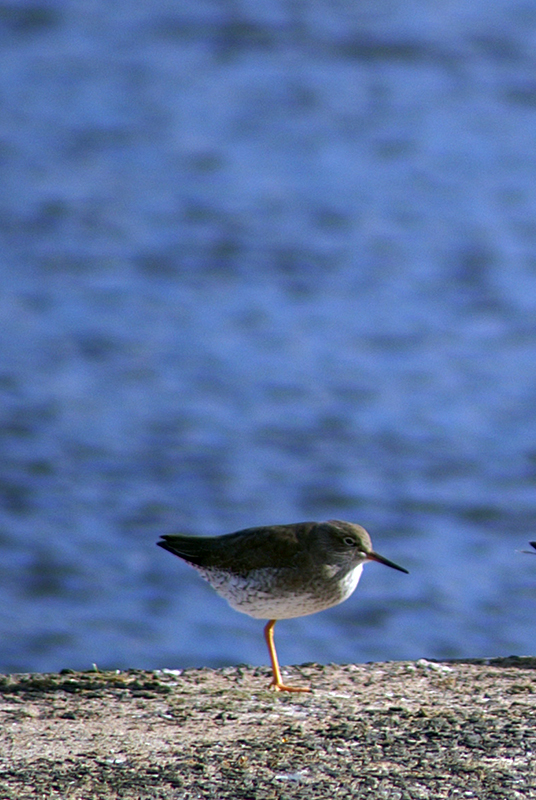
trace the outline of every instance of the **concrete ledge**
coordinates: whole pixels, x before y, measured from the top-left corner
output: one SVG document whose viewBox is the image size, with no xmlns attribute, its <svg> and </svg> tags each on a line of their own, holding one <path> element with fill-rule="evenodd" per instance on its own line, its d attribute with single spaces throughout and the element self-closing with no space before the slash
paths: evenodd
<svg viewBox="0 0 536 800">
<path fill-rule="evenodd" d="M 515 658 L 440 662 L 421 661 L 339 666 L 305 665 L 282 670 L 291 682 L 314 686 L 313 694 L 275 694 L 267 690 L 269 670 L 241 667 L 177 671 L 77 672 L 0 676 L 0 797 L 4 800 L 44 799 L 53 800 L 95 800 L 99 798 L 217 799 L 268 800 L 355 798 L 401 800 L 450 798 L 511 799 L 536 797 L 536 658 Z"/>
</svg>

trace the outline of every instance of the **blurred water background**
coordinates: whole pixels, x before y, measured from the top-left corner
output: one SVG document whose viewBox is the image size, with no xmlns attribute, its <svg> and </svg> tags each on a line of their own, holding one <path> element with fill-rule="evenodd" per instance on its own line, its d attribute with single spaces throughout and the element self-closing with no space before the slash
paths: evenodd
<svg viewBox="0 0 536 800">
<path fill-rule="evenodd" d="M 323 614 L 279 623 L 276 638 L 282 663 L 532 654 L 536 627 L 536 558 L 517 553 L 536 532 L 536 1 L 477 0 L 473 3 L 385 0 L 234 0 L 79 2 L 72 0 L 0 1 L 0 671 L 44 671 L 65 668 L 156 668 L 267 662 L 261 623 L 233 611 L 186 565 L 154 546 L 160 533 L 219 534 L 254 525 L 333 517 L 357 521 L 369 529 L 376 550 L 411 570 L 409 577 L 371 564 L 351 600 Z"/>
</svg>

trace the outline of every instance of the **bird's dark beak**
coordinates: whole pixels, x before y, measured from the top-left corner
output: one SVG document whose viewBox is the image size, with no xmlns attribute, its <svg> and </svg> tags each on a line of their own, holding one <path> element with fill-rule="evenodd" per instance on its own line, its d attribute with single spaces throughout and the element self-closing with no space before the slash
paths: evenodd
<svg viewBox="0 0 536 800">
<path fill-rule="evenodd" d="M 408 570 L 404 569 L 393 562 L 376 553 L 372 551 L 373 552 L 368 553 L 367 560 L 375 561 L 407 574 L 409 574 Z"/>
</svg>

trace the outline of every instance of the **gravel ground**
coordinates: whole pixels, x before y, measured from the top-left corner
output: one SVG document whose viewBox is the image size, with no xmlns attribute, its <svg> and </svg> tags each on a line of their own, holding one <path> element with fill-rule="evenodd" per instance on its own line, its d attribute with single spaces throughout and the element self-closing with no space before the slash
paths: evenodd
<svg viewBox="0 0 536 800">
<path fill-rule="evenodd" d="M 534 677 L 536 658 L 512 658 L 439 663 L 426 661 L 337 666 L 304 665 L 283 670 L 293 682 L 313 685 L 312 694 L 275 694 L 267 690 L 269 672 L 264 668 L 235 667 L 217 670 L 98 672 L 0 676 L 2 720 L 0 730 L 0 796 L 8 800 L 31 798 L 91 800 L 98 798 L 219 798 L 240 798 L 247 800 L 350 797 L 401 800 L 412 798 L 536 798 L 536 780 L 533 754 L 536 750 L 536 700 Z"/>
</svg>

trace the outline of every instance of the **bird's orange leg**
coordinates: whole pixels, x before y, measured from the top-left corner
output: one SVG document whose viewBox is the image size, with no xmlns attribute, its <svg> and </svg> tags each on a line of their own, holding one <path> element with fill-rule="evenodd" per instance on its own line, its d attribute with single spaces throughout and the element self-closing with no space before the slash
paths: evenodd
<svg viewBox="0 0 536 800">
<path fill-rule="evenodd" d="M 264 629 L 264 634 L 270 657 L 273 674 L 273 679 L 269 687 L 275 691 L 302 692 L 311 692 L 311 688 L 291 687 L 282 683 L 281 675 L 276 651 L 275 647 L 273 630 L 277 620 L 269 620 Z"/>
</svg>

